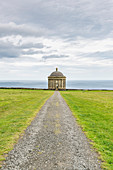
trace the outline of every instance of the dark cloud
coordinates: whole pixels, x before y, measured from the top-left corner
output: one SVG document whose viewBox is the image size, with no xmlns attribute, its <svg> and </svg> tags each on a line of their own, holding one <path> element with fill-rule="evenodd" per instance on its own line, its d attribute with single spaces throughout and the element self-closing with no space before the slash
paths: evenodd
<svg viewBox="0 0 113 170">
<path fill-rule="evenodd" d="M 0 23 L 0 37 L 15 35 L 20 35 L 24 37 L 29 36 L 33 36 L 38 37 L 43 36 L 48 34 L 46 33 L 48 33 L 46 29 L 39 27 L 34 27 L 29 25 L 23 24 L 17 24 L 10 22 L 12 23 L 8 23 L 6 24 Z"/>
<path fill-rule="evenodd" d="M 46 60 L 47 59 L 60 58 L 66 58 L 70 56 L 64 55 L 49 55 L 47 56 L 43 56 L 42 58 Z"/>
<path fill-rule="evenodd" d="M 45 69 L 40 70 L 41 67 L 35 70 L 39 70 L 39 74 L 36 73 L 36 78 L 39 76 L 42 80 L 42 75 L 41 74 L 47 74 L 46 69 L 48 69 L 51 72 L 49 68 L 60 64 L 59 61 L 61 57 L 64 62 L 67 59 L 65 63 L 61 63 L 61 68 L 66 65 L 63 70 L 66 70 L 68 65 L 74 65 L 74 68 L 71 67 L 67 74 L 73 74 L 73 78 L 75 78 L 75 73 L 78 78 L 84 78 L 84 76 L 91 75 L 87 78 L 93 78 L 91 71 L 93 67 L 93 57 L 96 60 L 101 71 L 101 65 L 105 65 L 109 72 L 106 77 L 112 77 L 113 71 L 109 70 L 106 60 L 110 60 L 109 64 L 113 69 L 111 59 L 113 59 L 113 51 L 107 51 L 107 49 L 112 49 L 112 43 L 110 46 L 110 42 L 108 39 L 108 46 L 107 42 L 98 49 L 97 46 L 93 48 L 93 44 L 89 49 L 84 47 L 89 46 L 89 41 L 86 40 L 92 40 L 91 42 L 96 39 L 100 42 L 100 39 L 106 39 L 111 38 L 112 42 L 113 32 L 113 0 L 78 0 L 30 0 L 4 0 L 0 2 L 0 56 L 4 62 L 4 67 L 11 72 L 11 68 L 8 69 L 8 66 L 9 62 L 13 62 L 16 61 L 14 65 L 15 69 L 17 67 L 15 64 L 20 65 L 20 71 L 23 64 L 23 69 L 20 78 L 32 78 L 33 74 L 30 73 L 32 71 L 30 69 L 31 65 L 42 64 Z M 42 59 L 32 58 L 32 55 L 41 53 L 43 55 Z M 80 76 L 79 72 L 76 72 L 77 65 L 85 66 L 81 70 L 81 77 Z M 42 42 L 37 40 L 39 36 L 48 46 L 48 50 L 43 44 L 36 42 Z M 102 47 L 105 48 L 106 52 L 96 52 L 97 50 L 102 49 Z M 26 72 L 26 68 L 24 71 L 24 65 L 28 67 L 29 73 Z M 12 75 L 13 79 L 14 78 L 18 77 L 16 73 Z M 88 74 L 83 74 L 85 69 L 88 70 Z M 32 42 L 33 43 L 27 43 L 22 44 L 22 42 Z M 52 59 L 56 59 L 56 62 L 52 62 Z M 7 78 L 11 75 L 8 75 L 6 71 Z M 69 56 L 71 56 L 72 60 L 70 60 Z M 1 73 L 3 72 L 1 65 Z M 96 75 L 98 78 L 98 70 Z M 14 60 L 9 59 L 14 57 Z M 49 64 L 48 68 L 45 66 Z M 17 42 L 18 41 L 18 45 L 15 45 Z M 30 41 L 27 41 L 29 37 Z M 81 43 L 83 38 L 83 44 Z M 7 41 L 7 43 L 1 41 Z M 78 44 L 78 50 L 76 49 Z M 75 51 L 75 57 L 73 55 Z M 44 51 L 45 47 L 47 49 Z M 95 51 L 95 53 L 90 52 Z M 86 59 L 85 61 L 81 59 Z M 101 74 L 100 78 L 103 76 Z M 78 60 L 75 59 L 78 57 Z M 75 45 L 75 41 L 77 42 Z M 88 52 L 87 54 L 84 52 Z M 95 61 L 94 65 L 96 65 Z M 89 71 L 88 67 L 90 67 Z M 95 70 L 93 73 L 95 74 Z M 35 48 L 35 50 L 32 49 Z"/>
<path fill-rule="evenodd" d="M 89 57 L 90 59 L 90 57 L 101 60 L 110 59 L 112 59 L 113 61 L 113 51 L 111 50 L 109 51 L 101 52 L 89 53 L 82 56 L 87 57 Z"/>
<path fill-rule="evenodd" d="M 23 55 L 28 55 L 39 54 L 43 54 L 43 51 L 35 50 L 30 49 L 33 48 L 41 49 L 43 48 L 43 44 L 39 43 L 32 43 L 24 44 L 20 46 L 15 45 L 10 42 L 6 42 L 0 41 L 0 58 L 17 58 Z M 27 48 L 27 51 L 24 51 L 24 49 L 26 50 Z"/>
<path fill-rule="evenodd" d="M 27 51 L 22 51 L 22 54 L 25 55 L 30 55 L 39 54 L 43 54 L 43 51 L 35 51 L 31 49 Z"/>
<path fill-rule="evenodd" d="M 27 44 L 23 44 L 19 47 L 23 49 L 35 48 L 40 49 L 44 47 L 45 46 L 41 43 L 25 43 Z"/>
<path fill-rule="evenodd" d="M 67 1 L 69 0 L 54 0 L 56 1 L 50 0 L 46 0 L 48 1 L 42 0 L 31 0 L 26 0 L 22 1 L 22 0 L 18 1 L 12 0 L 10 4 L 8 0 L 3 0 L 5 1 L 1 1 L 0 11 L 0 20 L 6 23 L 10 22 L 8 21 L 13 21 L 14 23 L 0 25 L 0 34 L 1 36 L 10 35 L 16 35 L 18 34 L 24 36 L 42 36 L 47 35 L 50 33 L 53 35 L 57 35 L 65 37 L 73 37 L 73 38 L 77 36 L 92 37 L 102 37 L 111 33 L 112 32 L 113 22 L 112 12 L 113 10 L 113 1 L 111 0 L 105 0 L 101 1 L 95 0 L 96 1 L 86 0 L 81 0 L 77 1 L 73 0 Z"/>
<path fill-rule="evenodd" d="M 0 58 L 15 58 L 20 56 L 21 52 L 21 51 L 18 46 L 14 46 L 12 43 L 8 43 L 0 42 Z"/>
</svg>

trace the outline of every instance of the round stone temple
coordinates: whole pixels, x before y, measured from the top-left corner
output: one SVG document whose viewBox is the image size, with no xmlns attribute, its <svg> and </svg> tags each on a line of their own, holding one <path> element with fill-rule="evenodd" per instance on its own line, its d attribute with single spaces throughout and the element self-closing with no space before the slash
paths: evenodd
<svg viewBox="0 0 113 170">
<path fill-rule="evenodd" d="M 58 68 L 56 68 L 56 71 L 52 72 L 48 78 L 48 89 L 57 90 L 65 90 L 66 88 L 66 78 L 63 74 L 62 72 L 58 71 Z"/>
</svg>

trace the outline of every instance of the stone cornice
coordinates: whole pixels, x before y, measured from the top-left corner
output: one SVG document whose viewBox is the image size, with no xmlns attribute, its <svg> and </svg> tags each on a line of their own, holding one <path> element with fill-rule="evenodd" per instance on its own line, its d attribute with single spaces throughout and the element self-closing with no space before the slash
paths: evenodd
<svg viewBox="0 0 113 170">
<path fill-rule="evenodd" d="M 54 76 L 49 76 L 48 79 L 66 79 L 66 77 L 65 76 L 61 77 L 54 77 L 56 76 L 52 77 Z"/>
</svg>

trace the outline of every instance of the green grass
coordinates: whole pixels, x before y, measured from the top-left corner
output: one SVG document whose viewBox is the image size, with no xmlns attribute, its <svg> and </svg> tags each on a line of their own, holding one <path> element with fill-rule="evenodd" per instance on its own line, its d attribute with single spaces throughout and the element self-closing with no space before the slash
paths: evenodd
<svg viewBox="0 0 113 170">
<path fill-rule="evenodd" d="M 53 93 L 53 91 L 35 90 L 27 90 L 21 89 L 23 90 L 15 89 L 0 89 L 0 161 L 1 161 L 5 159 L 6 153 L 12 149 L 14 145 L 17 141 L 20 136 L 24 131 L 28 125 L 29 125 L 36 115 L 45 102 Z"/>
<path fill-rule="evenodd" d="M 103 169 L 113 170 L 113 91 L 64 91 L 60 93 L 64 98 L 77 120 L 80 125 L 88 138 L 91 139 L 93 147 L 97 150 L 103 162 L 102 165 Z"/>
</svg>

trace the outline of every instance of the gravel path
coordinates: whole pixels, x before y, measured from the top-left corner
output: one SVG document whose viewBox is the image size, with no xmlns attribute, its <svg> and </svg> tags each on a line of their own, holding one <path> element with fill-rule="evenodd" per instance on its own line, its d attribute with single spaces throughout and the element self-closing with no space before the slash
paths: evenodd
<svg viewBox="0 0 113 170">
<path fill-rule="evenodd" d="M 91 149 L 87 139 L 81 129 L 77 124 L 69 108 L 63 99 L 58 91 L 55 91 L 54 95 L 48 99 L 48 100 L 37 115 L 37 116 L 25 132 L 25 134 L 19 141 L 15 146 L 13 150 L 9 152 L 8 156 L 1 169 L 4 170 L 100 170 L 100 163 L 95 152 Z"/>
</svg>

